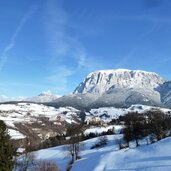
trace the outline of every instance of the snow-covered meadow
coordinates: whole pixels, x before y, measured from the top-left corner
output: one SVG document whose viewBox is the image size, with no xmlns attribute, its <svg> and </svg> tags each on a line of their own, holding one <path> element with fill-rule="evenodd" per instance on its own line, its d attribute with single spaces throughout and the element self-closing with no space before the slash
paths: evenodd
<svg viewBox="0 0 171 171">
<path fill-rule="evenodd" d="M 74 162 L 73 166 L 71 170 L 72 171 L 111 171 L 120 170 L 124 171 L 128 170 L 133 171 L 171 171 L 171 138 L 169 137 L 159 141 L 153 144 L 146 145 L 142 141 L 141 146 L 137 147 L 133 145 L 129 148 L 124 149 L 120 150 L 118 148 L 117 140 L 122 138 L 122 135 L 116 134 L 118 135 L 112 135 L 108 136 L 108 143 L 105 147 L 97 149 L 90 149 L 93 144 L 95 144 L 98 138 L 94 138 L 89 140 L 83 141 L 84 147 L 81 153 L 81 159 Z M 66 168 L 69 161 L 69 157 L 67 157 L 67 152 L 63 149 L 65 149 L 63 145 L 58 147 L 50 148 L 41 150 L 34 152 L 37 160 L 38 159 L 54 161 L 59 167 L 61 171 L 65 171 Z"/>
</svg>

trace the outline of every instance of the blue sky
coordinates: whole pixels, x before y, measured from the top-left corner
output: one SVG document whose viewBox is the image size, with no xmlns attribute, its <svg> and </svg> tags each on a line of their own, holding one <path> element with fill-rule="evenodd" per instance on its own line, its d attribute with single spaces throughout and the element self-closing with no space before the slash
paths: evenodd
<svg viewBox="0 0 171 171">
<path fill-rule="evenodd" d="M 28 96 L 33 96 L 39 94 L 40 92 L 49 90 L 56 94 L 62 95 L 72 92 L 88 73 L 97 70 L 122 68 L 144 70 L 155 72 L 167 79 L 171 81 L 171 1 L 169 0 L 68 0 L 10 0 L 0 1 L 0 95 L 5 95 L 9 97 Z"/>
</svg>

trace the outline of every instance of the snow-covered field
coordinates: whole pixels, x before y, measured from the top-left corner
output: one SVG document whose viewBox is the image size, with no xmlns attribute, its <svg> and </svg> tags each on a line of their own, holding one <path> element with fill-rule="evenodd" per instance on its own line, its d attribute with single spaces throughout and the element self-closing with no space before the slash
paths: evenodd
<svg viewBox="0 0 171 171">
<path fill-rule="evenodd" d="M 170 111 L 171 113 L 171 109 L 156 107 L 149 106 L 137 104 L 138 105 L 133 105 L 128 108 L 122 108 L 108 107 L 104 107 L 96 109 L 91 109 L 90 112 L 93 116 L 97 116 L 102 118 L 103 120 L 104 114 L 105 115 L 109 117 L 104 118 L 106 121 L 110 121 L 112 119 L 116 119 L 120 116 L 127 114 L 129 112 L 136 112 L 140 113 L 153 109 L 159 109 L 163 111 L 163 112 L 167 112 Z"/>
<path fill-rule="evenodd" d="M 81 153 L 81 159 L 77 161 L 73 164 L 72 171 L 111 171 L 120 170 L 124 171 L 128 170 L 133 171 L 164 171 L 171 171 L 171 138 L 167 138 L 160 141 L 154 144 L 146 146 L 144 142 L 140 147 L 136 148 L 133 146 L 130 148 L 118 150 L 117 140 L 122 138 L 122 135 L 118 134 L 106 136 L 108 137 L 108 142 L 107 146 L 102 148 L 96 149 L 90 149 L 97 141 L 98 138 L 95 138 L 82 142 L 83 146 Z M 17 104 L 6 104 L 0 105 L 0 119 L 5 121 L 9 128 L 9 132 L 13 139 L 17 139 L 24 138 L 25 135 L 21 134 L 16 128 L 14 124 L 17 122 L 34 122 L 33 117 L 39 117 L 44 116 L 49 118 L 53 122 L 59 117 L 69 123 L 72 121 L 72 115 L 77 115 L 78 110 L 69 107 L 67 108 L 58 108 L 50 107 L 38 104 L 30 103 L 19 103 Z M 120 115 L 124 115 L 130 111 L 136 112 L 135 111 L 141 112 L 140 113 L 153 108 L 148 106 L 138 105 L 134 105 L 127 109 L 105 108 L 93 109 L 88 113 L 86 113 L 86 118 L 92 118 L 97 117 L 101 119 L 107 118 L 104 122 L 110 121 L 109 119 L 117 117 Z M 65 171 L 68 163 L 70 160 L 65 150 L 64 146 L 57 146 L 59 147 L 50 148 L 41 150 L 34 152 L 37 160 L 41 159 L 46 160 L 54 161 L 59 167 L 61 171 Z M 122 126 L 116 126 L 110 125 L 112 126 L 100 127 L 91 127 L 84 131 L 86 135 L 91 132 L 98 133 L 111 129 L 114 127 L 115 133 L 119 133 Z M 165 112 L 169 112 L 169 109 L 160 109 Z M 106 117 L 107 114 L 110 117 Z"/>
<path fill-rule="evenodd" d="M 0 120 L 3 120 L 6 124 L 7 126 L 11 127 L 15 127 L 14 124 L 15 123 L 34 122 L 34 118 L 42 117 L 46 117 L 50 119 L 48 120 L 55 121 L 56 121 L 59 115 L 60 117 L 60 118 L 69 122 L 70 124 L 72 121 L 72 115 L 77 115 L 78 110 L 71 107 L 61 107 L 57 109 L 53 107 L 47 106 L 41 104 L 31 103 L 19 103 L 15 104 L 1 104 L 0 107 Z"/>
<path fill-rule="evenodd" d="M 9 129 L 9 133 L 12 139 L 22 139 L 26 137 L 19 132 L 21 131 L 16 129 L 18 129 L 15 125 L 16 123 L 20 123 L 24 124 L 25 123 L 29 124 L 34 123 L 38 123 L 38 122 L 39 118 L 45 117 L 49 119 L 49 121 L 52 121 L 57 124 L 61 124 L 62 121 L 66 121 L 66 122 L 70 123 L 74 122 L 73 117 L 78 118 L 77 114 L 78 114 L 79 111 L 78 110 L 71 107 L 62 107 L 58 108 L 58 109 L 53 107 L 47 106 L 41 104 L 31 103 L 19 103 L 15 104 L 1 104 L 0 107 L 0 120 L 3 120 Z M 42 123 L 40 122 L 39 122 L 40 125 Z"/>
<path fill-rule="evenodd" d="M 116 141 L 118 138 L 122 138 L 122 135 L 111 135 L 107 136 L 109 141 L 107 146 L 99 149 L 89 149 L 97 140 L 97 138 L 95 138 L 81 142 L 85 145 L 81 153 L 81 159 L 76 161 L 72 167 L 71 171 L 116 171 L 114 170 L 131 171 L 171 171 L 171 137 L 162 140 L 153 144 L 149 145 L 142 145 L 136 148 L 136 147 L 127 148 L 127 149 L 118 150 L 118 145 L 117 147 Z M 36 158 L 39 159 L 50 160 L 56 162 L 61 170 L 64 171 L 69 161 L 69 157 L 66 157 L 66 153 L 63 146 L 56 147 L 42 150 L 35 152 Z"/>
<path fill-rule="evenodd" d="M 71 107 L 62 107 L 57 109 L 53 107 L 46 106 L 41 104 L 29 103 L 19 103 L 17 104 L 1 104 L 0 107 L 1 114 L 0 115 L 0 119 L 3 120 L 8 124 L 9 121 L 19 121 L 17 122 L 30 121 L 31 116 L 32 117 L 47 117 L 51 120 L 56 120 L 58 115 L 63 116 L 63 112 L 67 112 L 66 113 L 65 117 L 69 119 L 70 117 L 71 119 L 71 115 L 76 114 L 77 111 L 78 113 L 78 110 Z"/>
</svg>

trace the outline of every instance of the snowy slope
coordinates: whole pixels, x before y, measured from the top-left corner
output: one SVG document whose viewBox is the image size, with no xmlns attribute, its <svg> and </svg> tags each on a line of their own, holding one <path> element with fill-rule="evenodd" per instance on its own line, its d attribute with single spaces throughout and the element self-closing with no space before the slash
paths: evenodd
<svg viewBox="0 0 171 171">
<path fill-rule="evenodd" d="M 72 119 L 71 115 L 77 115 L 78 110 L 75 109 L 71 107 L 62 108 L 62 107 L 57 109 L 53 107 L 46 106 L 41 104 L 29 103 L 18 103 L 16 104 L 1 104 L 0 107 L 0 119 L 5 121 L 6 124 L 10 126 L 13 126 L 13 123 L 16 122 L 31 122 L 32 119 L 30 118 L 37 117 L 46 117 L 50 119 L 55 121 L 56 120 L 58 116 L 64 117 L 63 120 L 68 119 Z M 64 111 L 67 114 L 63 114 Z"/>
<path fill-rule="evenodd" d="M 69 163 L 70 159 L 69 155 L 68 157 L 68 152 L 66 150 L 65 146 L 60 146 L 56 147 L 44 149 L 34 152 L 35 155 L 37 160 L 47 160 L 55 162 L 59 167 L 62 170 L 60 171 L 65 171 L 68 163 Z M 95 138 L 81 142 L 83 151 L 82 150 L 81 155 L 90 155 L 90 158 L 93 155 L 95 155 L 97 151 L 96 149 L 92 150 L 89 149 L 96 143 L 96 142 L 98 138 Z M 123 135 L 112 135 L 108 136 L 109 143 L 107 144 L 110 146 L 106 147 L 111 150 L 111 149 L 116 148 L 118 147 L 114 146 L 116 147 L 113 147 L 114 143 L 113 144 L 114 139 L 123 137 L 121 136 Z M 81 166 L 79 169 L 78 167 L 78 171 L 82 170 Z M 89 169 L 85 171 L 92 171 Z M 93 160 L 95 159 L 91 158 L 92 161 L 95 161 Z M 88 166 L 84 166 L 85 168 Z M 82 160 L 81 158 L 80 162 Z M 93 164 L 91 163 L 90 163 L 91 165 Z M 89 163 L 88 165 L 90 166 Z M 86 162 L 85 164 L 87 164 Z M 98 153 L 97 154 L 98 156 Z"/>
<path fill-rule="evenodd" d="M 118 146 L 116 140 L 123 137 L 120 135 L 109 135 L 108 138 L 108 146 L 98 149 L 90 149 L 92 145 L 96 143 L 97 138 L 90 139 L 83 142 L 84 147 L 81 153 L 81 159 L 75 162 L 71 170 L 72 171 L 111 171 L 120 170 L 127 171 L 125 170 L 136 171 L 170 171 L 171 169 L 171 148 L 170 150 L 171 142 L 171 137 L 162 140 L 156 143 L 149 145 L 145 145 L 142 141 L 142 145 L 137 148 L 133 147 L 133 146 L 129 149 L 118 150 Z M 65 171 L 69 159 L 66 154 L 67 154 L 63 146 L 62 146 L 52 148 L 40 150 L 34 153 L 36 157 L 39 161 L 39 159 L 48 160 L 56 162 L 62 171 Z"/>
<path fill-rule="evenodd" d="M 43 105 L 42 104 L 28 103 L 23 103 L 19 102 L 21 103 L 7 104 L 1 104 L 0 107 L 0 120 L 3 120 L 9 129 L 9 132 L 12 139 L 21 139 L 25 138 L 28 134 L 26 133 L 29 133 L 28 129 L 28 127 L 30 131 L 41 139 L 45 137 L 47 138 L 51 135 L 52 136 L 57 134 L 58 133 L 64 133 L 65 129 L 65 123 L 69 124 L 77 121 L 74 119 L 80 119 L 79 116 L 79 111 L 78 110 L 71 107 L 67 107 L 63 108 L 64 107 L 56 108 L 52 107 Z M 57 133 L 57 125 L 59 130 Z"/>
<path fill-rule="evenodd" d="M 157 107 L 142 105 L 138 104 L 136 105 L 132 105 L 128 108 L 121 108 L 109 107 L 105 107 L 93 109 L 92 108 L 88 114 L 87 112 L 86 120 L 90 120 L 94 118 L 92 117 L 97 117 L 106 122 L 110 122 L 112 119 L 116 119 L 120 116 L 122 116 L 128 113 L 129 112 L 135 112 L 142 113 L 146 111 L 148 111 L 154 109 L 158 109 L 164 112 L 165 113 L 171 113 L 171 109 Z"/>
<path fill-rule="evenodd" d="M 25 98 L 23 101 L 35 102 L 40 103 L 50 102 L 55 100 L 59 98 L 61 96 L 53 94 L 49 91 L 45 91 L 47 92 L 43 92 L 37 96 Z"/>
<path fill-rule="evenodd" d="M 152 170 L 159 171 L 170 171 L 171 169 L 171 148 L 170 150 L 171 142 L 171 138 L 166 138 L 154 144 L 150 145 L 144 145 L 137 148 L 127 149 L 120 150 L 118 151 L 115 146 L 109 146 L 91 153 L 86 151 L 84 152 L 81 160 L 76 162 L 73 167 L 72 171 L 77 171 L 81 168 L 82 171 L 111 171 L 118 170 L 145 171 L 154 171 Z"/>
</svg>

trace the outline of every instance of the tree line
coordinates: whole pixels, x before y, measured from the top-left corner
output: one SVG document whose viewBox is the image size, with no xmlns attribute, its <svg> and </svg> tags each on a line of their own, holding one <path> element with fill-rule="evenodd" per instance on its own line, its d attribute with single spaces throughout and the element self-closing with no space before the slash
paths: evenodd
<svg viewBox="0 0 171 171">
<path fill-rule="evenodd" d="M 136 142 L 136 146 L 139 146 L 139 140 L 144 139 L 144 137 L 147 141 L 147 145 L 148 143 L 152 143 L 166 137 L 170 135 L 171 125 L 171 117 L 169 114 L 165 114 L 165 113 L 159 110 L 151 110 L 143 113 L 133 112 L 131 112 L 126 115 L 121 117 L 120 120 L 122 120 L 124 122 L 124 126 L 125 128 L 123 129 L 124 139 L 129 147 L 129 142 L 134 140 Z"/>
</svg>

